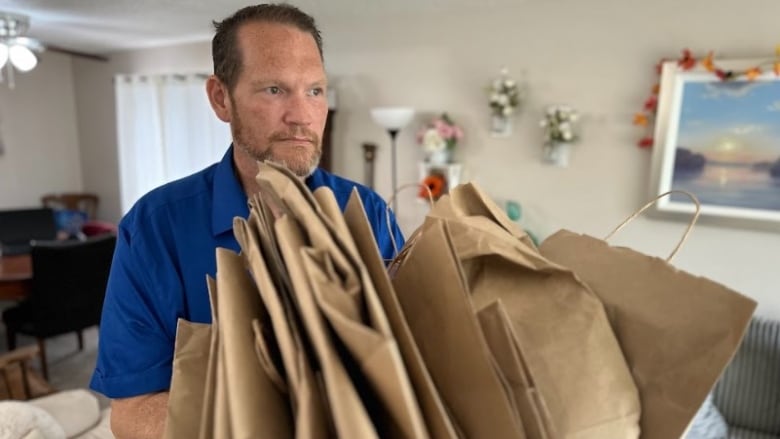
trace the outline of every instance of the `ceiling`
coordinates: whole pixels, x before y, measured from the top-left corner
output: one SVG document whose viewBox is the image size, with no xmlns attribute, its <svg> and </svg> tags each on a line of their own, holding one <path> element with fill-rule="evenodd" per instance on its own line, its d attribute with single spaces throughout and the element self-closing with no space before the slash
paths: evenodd
<svg viewBox="0 0 780 439">
<path fill-rule="evenodd" d="M 91 54 L 103 54 L 118 50 L 145 48 L 187 42 L 209 40 L 212 34 L 211 20 L 224 18 L 236 10 L 252 3 L 245 0 L 0 0 L 0 12 L 9 12 L 27 15 L 31 18 L 28 36 L 39 39 L 45 44 Z M 357 18 L 368 15 L 388 16 L 409 13 L 439 13 L 456 8 L 484 8 L 498 4 L 519 3 L 524 0 L 292 0 L 295 4 L 318 19 Z"/>
</svg>

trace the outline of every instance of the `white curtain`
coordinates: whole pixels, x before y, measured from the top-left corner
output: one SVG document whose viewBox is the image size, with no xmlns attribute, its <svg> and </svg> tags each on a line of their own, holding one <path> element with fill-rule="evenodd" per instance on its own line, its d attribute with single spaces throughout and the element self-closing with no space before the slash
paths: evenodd
<svg viewBox="0 0 780 439">
<path fill-rule="evenodd" d="M 221 159 L 231 140 L 229 127 L 215 116 L 208 102 L 205 92 L 206 75 L 118 75 L 115 79 L 115 92 L 116 96 L 121 200 L 123 213 L 127 212 L 140 197 L 153 188 L 195 172 Z"/>
</svg>

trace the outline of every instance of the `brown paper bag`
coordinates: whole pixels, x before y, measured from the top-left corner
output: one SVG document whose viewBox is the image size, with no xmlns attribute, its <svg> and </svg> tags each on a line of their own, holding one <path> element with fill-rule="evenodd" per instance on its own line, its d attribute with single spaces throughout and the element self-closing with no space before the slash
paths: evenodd
<svg viewBox="0 0 780 439">
<path fill-rule="evenodd" d="M 223 344 L 220 342 L 218 346 L 216 368 L 215 396 L 214 401 L 214 428 L 212 437 L 215 439 L 226 438 L 233 438 L 231 415 L 231 403 L 228 383 L 227 378 L 225 352 Z"/>
<path fill-rule="evenodd" d="M 286 396 L 281 394 L 265 373 L 256 355 L 252 320 L 264 314 L 259 294 L 244 266 L 240 256 L 227 249 L 217 248 L 217 302 L 221 315 L 231 317 L 221 319 L 220 325 L 221 343 L 223 347 L 225 372 L 230 411 L 232 438 L 256 438 L 260 437 L 293 438 L 293 423 Z"/>
<path fill-rule="evenodd" d="M 293 218 L 284 215 L 275 222 L 277 240 L 291 276 L 295 303 L 308 339 L 309 339 L 318 361 L 336 431 L 339 437 L 350 437 L 371 439 L 379 437 L 366 409 L 351 380 L 343 363 L 336 350 L 324 320 L 315 302 L 307 274 L 304 268 L 302 251 L 307 245 L 300 227 Z"/>
<path fill-rule="evenodd" d="M 464 216 L 444 219 L 448 224 L 457 256 L 463 266 L 475 307 L 479 309 L 501 298 L 521 345 L 527 364 L 551 417 L 554 437 L 601 438 L 634 438 L 639 436 L 638 425 L 640 408 L 637 390 L 599 299 L 568 270 L 543 258 L 534 249 L 490 216 Z M 455 195 L 462 188 L 454 189 Z"/>
<path fill-rule="evenodd" d="M 492 221 L 531 248 L 535 248 L 533 241 L 516 223 L 510 220 L 500 207 L 495 204 L 492 200 L 473 183 L 466 183 L 458 186 L 432 207 L 429 216 L 439 218 L 483 217 Z"/>
<path fill-rule="evenodd" d="M 680 437 L 737 348 L 756 305 L 754 301 L 712 281 L 680 271 L 662 259 L 648 256 L 627 248 L 613 247 L 598 239 L 563 230 L 546 239 L 539 248 L 544 256 L 570 268 L 593 289 L 603 302 L 639 389 L 643 409 L 641 425 L 643 439 L 667 439 Z"/>
<path fill-rule="evenodd" d="M 217 363 L 219 355 L 218 314 L 216 306 L 216 280 L 207 275 L 207 281 L 209 297 L 211 308 L 212 322 L 210 330 L 210 338 L 208 350 L 208 360 L 204 385 L 203 401 L 202 406 L 199 425 L 199 439 L 210 439 L 214 437 L 216 387 L 217 385 Z"/>
<path fill-rule="evenodd" d="M 196 439 L 199 435 L 200 422 L 193 422 L 198 419 L 202 410 L 205 389 L 203 384 L 206 380 L 211 336 L 210 325 L 190 322 L 179 318 L 177 325 L 172 378 L 169 396 L 167 414 L 164 437 L 170 439 L 187 437 Z"/>
<path fill-rule="evenodd" d="M 320 188 L 313 193 L 324 223 L 335 243 L 344 252 L 360 279 L 366 310 L 366 319 L 359 320 L 338 308 L 338 290 L 325 294 L 328 289 L 337 288 L 338 280 L 334 275 L 320 284 L 322 294 L 315 294 L 319 305 L 354 356 L 388 414 L 392 419 L 382 431 L 388 437 L 425 438 L 429 436 L 423 417 L 385 309 L 379 297 L 374 281 L 358 251 L 357 247 L 333 194 L 328 188 Z M 322 274 L 312 270 L 312 274 Z"/>
<path fill-rule="evenodd" d="M 378 296 L 398 344 L 418 401 L 431 437 L 435 439 L 454 439 L 458 436 L 423 360 L 394 291 L 377 246 L 361 200 L 357 191 L 353 190 L 344 213 L 344 219 L 353 238 L 360 256 L 364 262 L 375 287 Z"/>
<path fill-rule="evenodd" d="M 548 439 L 553 437 L 552 421 L 549 412 L 542 399 L 524 360 L 521 347 L 512 327 L 509 317 L 502 303 L 499 299 L 478 311 L 477 315 L 488 345 L 500 373 L 506 382 L 516 410 L 523 423 L 527 439 Z"/>
<path fill-rule="evenodd" d="M 173 439 L 181 437 L 189 437 L 207 439 L 214 437 L 213 425 L 214 415 L 215 372 L 218 353 L 216 347 L 217 336 L 216 283 L 214 279 L 208 276 L 206 278 L 211 306 L 212 324 L 191 323 L 180 318 L 178 323 L 173 364 L 173 373 L 168 404 L 164 438 Z"/>
<path fill-rule="evenodd" d="M 379 403 L 373 404 L 372 417 L 385 437 L 427 438 L 428 434 L 387 318 L 375 291 L 373 283 L 360 257 L 332 192 L 326 188 L 321 188 L 312 196 L 286 168 L 260 166 L 257 181 L 268 186 L 285 205 L 287 210 L 300 222 L 313 251 L 307 253 L 304 258 L 316 302 L 321 311 L 349 352 Z M 364 391 L 362 397 L 366 404 L 374 396 Z M 312 282 L 312 276 L 316 276 L 317 282 Z"/>
<path fill-rule="evenodd" d="M 275 238 L 267 235 L 269 230 L 273 228 L 273 218 L 260 200 L 255 197 L 250 202 L 250 216 L 248 220 L 234 219 L 234 232 L 242 249 L 242 253 L 257 285 L 262 300 L 268 311 L 277 349 L 281 357 L 282 365 L 270 365 L 288 389 L 289 397 L 293 412 L 295 437 L 299 439 L 316 439 L 330 437 L 329 417 L 324 404 L 324 397 L 319 390 L 311 363 L 314 354 L 308 353 L 301 338 L 303 329 L 299 325 L 295 310 L 292 304 L 290 280 L 277 249 Z M 255 343 L 266 343 L 258 338 L 258 331 L 255 331 Z M 283 386 L 280 382 L 277 387 Z"/>
<path fill-rule="evenodd" d="M 524 433 L 494 366 L 485 340 L 474 313 L 468 286 L 459 265 L 446 225 L 443 221 L 428 218 L 423 226 L 416 242 L 409 250 L 393 281 L 393 286 L 426 365 L 447 406 L 451 410 L 454 421 L 467 438 L 525 438 Z"/>
</svg>

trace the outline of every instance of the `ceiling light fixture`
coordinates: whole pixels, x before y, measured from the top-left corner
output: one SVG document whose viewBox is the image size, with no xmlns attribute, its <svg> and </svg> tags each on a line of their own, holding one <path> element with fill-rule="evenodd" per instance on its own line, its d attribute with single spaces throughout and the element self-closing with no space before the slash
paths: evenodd
<svg viewBox="0 0 780 439">
<path fill-rule="evenodd" d="M 14 69 L 23 73 L 28 72 L 35 68 L 38 62 L 36 54 L 42 52 L 44 49 L 43 45 L 37 40 L 25 36 L 29 26 L 29 18 L 22 15 L 0 12 L 0 83 L 4 80 L 2 72 L 5 66 L 7 79 L 10 88 L 14 88 Z"/>
</svg>

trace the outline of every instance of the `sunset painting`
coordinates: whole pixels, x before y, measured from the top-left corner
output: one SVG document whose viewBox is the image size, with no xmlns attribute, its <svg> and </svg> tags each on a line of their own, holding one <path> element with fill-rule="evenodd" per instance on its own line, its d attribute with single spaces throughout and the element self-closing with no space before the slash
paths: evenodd
<svg viewBox="0 0 780 439">
<path fill-rule="evenodd" d="M 671 189 L 685 190 L 694 194 L 702 204 L 717 206 L 780 212 L 780 81 L 758 81 L 737 80 L 726 82 L 686 82 L 683 87 L 671 185 Z M 672 201 L 687 202 L 686 196 L 674 195 Z"/>
</svg>

